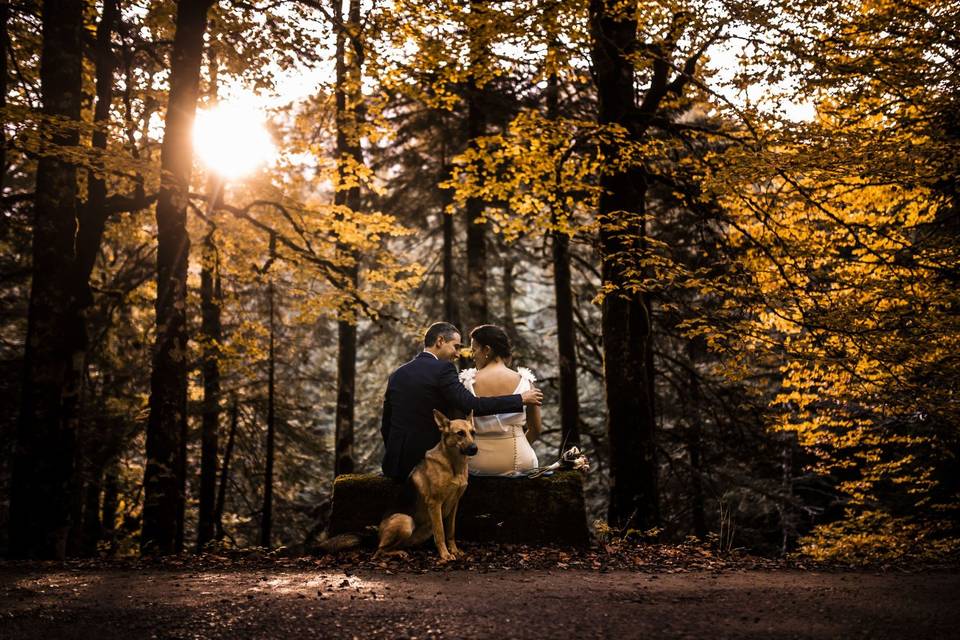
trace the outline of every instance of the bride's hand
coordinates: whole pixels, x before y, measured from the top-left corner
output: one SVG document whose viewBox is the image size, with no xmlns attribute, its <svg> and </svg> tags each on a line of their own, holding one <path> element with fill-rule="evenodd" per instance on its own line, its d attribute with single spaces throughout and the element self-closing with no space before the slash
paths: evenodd
<svg viewBox="0 0 960 640">
<path fill-rule="evenodd" d="M 539 406 L 542 404 L 543 394 L 539 389 L 533 388 L 525 391 L 521 394 L 523 405 L 532 405 Z"/>
</svg>

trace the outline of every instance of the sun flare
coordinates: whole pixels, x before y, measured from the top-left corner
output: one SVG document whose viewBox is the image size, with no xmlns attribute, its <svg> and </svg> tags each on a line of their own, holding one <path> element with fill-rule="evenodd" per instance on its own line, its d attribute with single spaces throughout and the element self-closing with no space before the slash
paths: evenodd
<svg viewBox="0 0 960 640">
<path fill-rule="evenodd" d="M 251 172 L 272 158 L 276 150 L 272 139 L 264 124 L 264 116 L 259 110 L 238 104 L 221 103 L 212 109 L 197 112 L 193 135 L 195 151 L 208 168 L 227 179 L 235 179 Z"/>
</svg>

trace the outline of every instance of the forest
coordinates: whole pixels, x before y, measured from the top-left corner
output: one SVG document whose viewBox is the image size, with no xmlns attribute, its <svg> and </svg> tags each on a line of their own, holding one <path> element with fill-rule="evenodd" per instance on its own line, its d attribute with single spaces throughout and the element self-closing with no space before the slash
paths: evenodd
<svg viewBox="0 0 960 640">
<path fill-rule="evenodd" d="M 479 324 L 499 324 L 513 341 L 513 363 L 533 370 L 543 394 L 543 433 L 533 447 L 545 465 L 576 444 L 591 462 L 582 480 L 593 534 L 648 544 L 695 542 L 716 550 L 850 562 L 945 557 L 960 547 L 960 5 L 948 0 L 287 0 L 3 0 L 0 4 L 0 203 L 0 553 L 15 559 L 165 556 L 216 549 L 310 549 L 325 537 L 335 476 L 379 472 L 384 450 L 379 424 L 388 375 L 423 349 L 423 330 L 436 320 L 454 323 L 466 337 Z"/>
</svg>

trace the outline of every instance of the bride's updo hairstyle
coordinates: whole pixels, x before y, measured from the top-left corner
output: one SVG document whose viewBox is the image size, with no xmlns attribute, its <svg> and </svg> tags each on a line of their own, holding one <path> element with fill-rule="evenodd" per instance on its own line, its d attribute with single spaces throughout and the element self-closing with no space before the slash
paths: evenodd
<svg viewBox="0 0 960 640">
<path fill-rule="evenodd" d="M 506 333 L 501 327 L 494 325 L 489 324 L 476 327 L 471 332 L 469 337 L 482 347 L 490 347 L 493 354 L 505 360 L 509 360 L 512 355 L 512 346 Z"/>
</svg>

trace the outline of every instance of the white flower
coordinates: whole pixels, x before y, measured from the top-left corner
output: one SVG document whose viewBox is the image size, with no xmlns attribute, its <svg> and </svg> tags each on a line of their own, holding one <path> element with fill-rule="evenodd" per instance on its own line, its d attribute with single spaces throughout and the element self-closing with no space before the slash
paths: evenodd
<svg viewBox="0 0 960 640">
<path fill-rule="evenodd" d="M 537 379 L 534 373 L 529 369 L 525 367 L 517 367 L 517 371 L 521 377 L 526 380 L 532 385 Z"/>
</svg>

